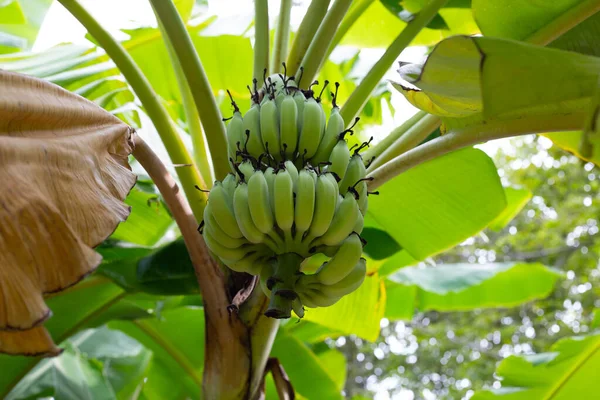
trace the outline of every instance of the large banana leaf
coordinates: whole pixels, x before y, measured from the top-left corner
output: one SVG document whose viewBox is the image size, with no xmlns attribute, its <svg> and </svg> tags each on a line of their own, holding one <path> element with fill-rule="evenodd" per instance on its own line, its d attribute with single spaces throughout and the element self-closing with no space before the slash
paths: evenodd
<svg viewBox="0 0 600 400">
<path fill-rule="evenodd" d="M 387 48 L 415 14 L 419 12 L 423 5 L 423 1 L 402 2 L 386 0 L 382 1 L 377 0 L 371 2 L 365 12 L 361 15 L 343 38 L 340 44 L 355 46 L 362 48 Z M 433 45 L 443 38 L 458 34 L 471 34 L 478 33 L 478 28 L 473 19 L 471 11 L 468 7 L 456 7 L 456 1 L 448 3 L 447 7 L 440 10 L 438 16 L 433 20 L 439 24 L 431 25 L 421 31 L 412 44 L 417 45 Z M 355 2 L 357 6 L 362 2 Z"/>
<path fill-rule="evenodd" d="M 90 399 L 121 399 L 135 397 L 142 387 L 144 378 L 152 358 L 152 352 L 133 339 L 121 332 L 102 328 L 83 331 L 73 336 L 60 346 L 66 349 L 59 358 L 45 359 L 38 363 L 34 369 L 22 379 L 5 399 L 36 398 L 50 396 L 59 399 L 71 400 Z"/>
<path fill-rule="evenodd" d="M 387 299 L 385 316 L 391 319 L 411 319 L 415 310 L 424 311 L 432 310 L 441 311 L 463 311 L 481 308 L 513 307 L 525 302 L 546 297 L 550 294 L 561 275 L 556 271 L 537 263 L 499 263 L 497 264 L 452 264 L 429 268 L 406 267 L 389 276 L 386 281 Z"/>
<path fill-rule="evenodd" d="M 447 249 L 475 234 L 485 227 L 501 213 L 506 206 L 504 194 L 496 169 L 491 159 L 480 150 L 469 148 L 442 157 L 414 168 L 398 176 L 379 189 L 381 196 L 370 196 L 368 214 L 395 239 L 398 244 L 416 259 L 423 259 Z"/>
<path fill-rule="evenodd" d="M 534 399 L 555 400 L 588 399 L 594 398 L 597 391 L 597 380 L 600 367 L 600 336 L 597 332 L 590 335 L 568 338 L 559 341 L 551 348 L 551 352 L 519 357 L 511 356 L 505 359 L 499 364 L 496 373 L 502 380 L 502 388 L 494 390 L 478 392 L 471 399 L 476 400 L 525 400 Z"/>
<path fill-rule="evenodd" d="M 600 13 L 597 12 L 600 7 L 597 2 L 586 0 L 559 0 L 541 3 L 535 0 L 511 0 L 500 3 L 492 0 L 473 0 L 473 12 L 475 19 L 483 34 L 495 37 L 519 40 L 525 40 L 552 24 L 569 15 L 571 20 L 584 12 L 590 12 L 594 14 L 549 43 L 548 46 L 594 56 L 600 56 L 600 42 L 596 39 L 600 33 Z M 547 135 L 556 145 L 596 164 L 600 164 L 600 149 L 597 140 L 593 142 L 594 148 L 593 154 L 580 154 L 580 145 L 582 137 L 581 131 L 576 131 L 572 128 L 570 132 L 552 133 Z M 576 82 L 579 76 L 570 76 L 570 81 Z M 595 8 L 596 14 L 592 12 Z M 598 86 L 594 84 L 591 88 Z"/>
</svg>

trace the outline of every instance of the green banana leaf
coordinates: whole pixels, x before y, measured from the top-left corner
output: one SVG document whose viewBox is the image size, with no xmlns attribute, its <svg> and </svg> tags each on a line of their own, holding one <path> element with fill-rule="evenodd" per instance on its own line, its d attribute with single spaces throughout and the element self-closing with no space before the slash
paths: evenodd
<svg viewBox="0 0 600 400">
<path fill-rule="evenodd" d="M 121 332 L 104 328 L 83 331 L 71 337 L 60 346 L 66 348 L 60 357 L 53 359 L 44 359 L 31 370 L 8 395 L 5 399 L 37 398 L 51 396 L 58 399 L 74 400 L 98 398 L 109 399 L 122 399 L 134 397 L 143 386 L 143 381 L 152 359 L 152 353 L 138 342 Z"/>
<path fill-rule="evenodd" d="M 425 311 L 434 310 L 442 312 L 470 310 L 478 308 L 490 308 L 513 307 L 526 302 L 548 296 L 561 276 L 559 272 L 538 263 L 497 263 L 495 264 L 451 264 L 428 268 L 406 267 L 388 276 L 385 282 L 387 297 L 385 317 L 392 319 L 411 319 L 415 311 Z"/>
<path fill-rule="evenodd" d="M 528 356 L 510 356 L 502 361 L 497 368 L 496 374 L 502 381 L 502 388 L 494 390 L 477 392 L 471 399 L 476 400 L 514 400 L 537 399 L 560 400 L 593 398 L 597 390 L 597 379 L 600 366 L 600 335 L 596 332 L 585 336 L 581 336 L 563 339 L 559 341 L 551 348 L 551 352 L 536 354 Z"/>
</svg>

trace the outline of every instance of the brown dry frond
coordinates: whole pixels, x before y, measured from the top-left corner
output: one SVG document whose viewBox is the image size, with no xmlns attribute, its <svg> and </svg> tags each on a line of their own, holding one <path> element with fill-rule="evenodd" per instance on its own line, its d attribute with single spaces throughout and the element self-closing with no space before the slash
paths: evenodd
<svg viewBox="0 0 600 400">
<path fill-rule="evenodd" d="M 0 352 L 27 354 L 56 354 L 57 350 L 44 328 L 38 328 L 51 314 L 42 295 L 62 290 L 76 283 L 95 269 L 101 261 L 101 256 L 92 249 L 110 235 L 119 223 L 128 217 L 130 209 L 123 201 L 137 179 L 128 166 L 128 155 L 133 151 L 133 131 L 129 126 L 88 100 L 39 79 L 0 70 Z"/>
</svg>

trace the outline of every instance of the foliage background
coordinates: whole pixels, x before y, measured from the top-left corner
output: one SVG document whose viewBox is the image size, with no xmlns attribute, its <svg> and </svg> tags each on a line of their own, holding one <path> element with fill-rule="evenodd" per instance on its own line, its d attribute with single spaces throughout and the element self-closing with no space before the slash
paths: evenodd
<svg viewBox="0 0 600 400">
<path fill-rule="evenodd" d="M 497 362 L 511 355 L 533 354 L 547 351 L 554 342 L 561 338 L 587 333 L 594 329 L 594 309 L 600 306 L 599 294 L 600 274 L 598 228 L 600 209 L 598 194 L 600 170 L 591 163 L 587 163 L 556 147 L 545 137 L 528 136 L 521 138 L 498 141 L 484 147 L 493 156 L 504 184 L 527 188 L 534 195 L 523 210 L 504 229 L 497 231 L 487 229 L 451 250 L 427 262 L 439 264 L 461 262 L 474 263 L 515 260 L 538 261 L 561 270 L 565 277 L 547 299 L 528 303 L 516 308 L 450 313 L 418 313 L 411 321 L 393 322 L 383 319 L 381 337 L 374 344 L 350 337 L 329 341 L 329 345 L 343 351 L 349 361 L 348 377 L 345 388 L 347 394 L 379 399 L 451 399 L 468 398 L 484 387 L 500 388 L 500 381 L 493 378 Z"/>
<path fill-rule="evenodd" d="M 483 147 L 493 156 L 503 185 L 533 196 L 514 220 L 496 230 L 487 229 L 458 246 L 418 265 L 485 264 L 506 261 L 540 262 L 564 273 L 551 297 L 509 309 L 481 310 L 478 297 L 470 298 L 473 311 L 448 313 L 418 312 L 413 316 L 413 298 L 388 295 L 387 310 L 382 288 L 390 283 L 383 277 L 398 268 L 417 263 L 410 257 L 385 264 L 388 255 L 369 254 L 373 273 L 367 283 L 344 304 L 345 315 L 336 311 L 310 312 L 302 323 L 291 319 L 281 328 L 271 355 L 280 358 L 302 399 L 338 398 L 342 387 L 348 398 L 452 399 L 471 396 L 478 389 L 500 386 L 493 374 L 498 361 L 512 354 L 532 354 L 546 351 L 559 338 L 592 331 L 598 279 L 598 169 L 554 147 L 548 139 L 529 137 Z M 0 370 L 11 372 L 0 377 L 1 389 L 20 381 L 7 398 L 51 396 L 58 398 L 167 398 L 197 397 L 202 375 L 203 311 L 190 264 L 173 223 L 154 188 L 136 164 L 142 179 L 127 201 L 136 211 L 100 249 L 106 260 L 95 278 L 50 302 L 57 315 L 50 321 L 52 333 L 67 349 L 62 357 L 36 365 L 32 360 L 0 358 Z M 38 54 L 14 53 L 1 46 L 0 67 L 37 75 L 85 96 L 132 124 L 159 152 L 162 146 L 146 114 L 112 62 L 100 50 L 81 43 L 64 44 Z M 230 88 L 243 109 L 250 103 L 245 89 L 252 72 L 252 8 L 219 16 L 217 25 L 200 12 L 190 28 L 224 115 L 232 113 L 223 92 Z M 377 1 L 342 41 L 343 46 L 323 68 L 328 79 L 341 81 L 344 99 L 405 23 L 389 12 L 392 1 Z M 153 15 L 144 1 L 145 7 L 112 25 L 110 15 L 101 18 L 119 38 L 134 59 L 138 61 L 184 136 L 188 128 L 176 88 L 164 46 L 154 26 L 147 26 Z M 484 183 L 480 192 L 463 190 L 456 175 L 439 192 L 428 180 L 420 187 L 410 187 L 406 197 L 425 193 L 429 198 L 460 199 L 484 220 L 505 207 L 499 197 L 494 166 L 478 170 Z M 383 136 L 415 111 L 388 83 L 381 84 L 363 112 L 361 136 Z M 453 1 L 454 8 L 440 12 L 441 16 L 418 36 L 416 44 L 429 46 L 454 33 L 472 33 L 477 30 L 467 1 Z M 446 159 L 423 175 L 438 185 L 445 165 L 462 166 L 475 159 L 478 167 L 491 165 L 481 153 L 469 149 Z M 461 235 L 478 229 L 468 224 L 449 228 L 432 201 L 422 206 L 441 233 Z M 437 253 L 445 246 L 425 236 L 432 231 L 423 230 L 422 253 Z M 426 46 L 409 48 L 399 59 L 414 62 L 430 50 Z M 180 0 L 177 5 L 190 12 L 194 3 L 204 7 L 205 1 Z M 530 298 L 543 297 L 549 289 L 531 286 Z M 28 6 L 45 8 L 50 0 L 22 0 Z M 383 318 L 379 336 L 378 322 L 394 305 L 394 318 Z M 422 1 L 408 1 L 405 8 L 418 10 Z M 412 174 L 405 174 L 403 183 L 419 182 Z M 411 233 L 426 224 L 401 227 Z M 40 37 L 48 39 L 45 34 L 56 27 L 42 27 Z M 268 381 L 268 399 L 274 396 L 273 385 Z M 543 269 L 546 278 L 559 279 L 549 270 Z M 520 290 L 513 290 L 518 302 L 524 301 Z M 388 236 L 384 238 L 394 251 L 399 250 Z M 70 314 L 72 302 L 79 301 L 76 313 Z M 273 1 L 273 20 L 279 2 Z M 487 278 L 494 286 L 496 273 Z M 308 2 L 300 2 L 299 15 Z M 4 25 L 1 32 L 15 32 Z M 29 41 L 21 49 L 31 49 Z"/>
</svg>

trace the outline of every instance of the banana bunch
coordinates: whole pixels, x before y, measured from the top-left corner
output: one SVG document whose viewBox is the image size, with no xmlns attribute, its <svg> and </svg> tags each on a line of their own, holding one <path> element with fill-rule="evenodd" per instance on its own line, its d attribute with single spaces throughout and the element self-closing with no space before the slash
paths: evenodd
<svg viewBox="0 0 600 400">
<path fill-rule="evenodd" d="M 276 318 L 290 318 L 292 310 L 301 318 L 305 307 L 325 307 L 331 305 L 360 286 L 366 274 L 366 261 L 361 256 L 364 243 L 360 235 L 368 202 L 366 170 L 360 151 L 370 143 L 364 143 L 351 153 L 345 138 L 355 124 L 347 130 L 336 103 L 338 83 L 333 98 L 333 107 L 327 124 L 319 97 L 314 99 L 312 90 L 301 91 L 291 77 L 277 76 L 266 79 L 265 87 L 260 91 L 254 86 L 252 107 L 243 117 L 232 98 L 234 113 L 227 127 L 229 157 L 232 171 L 223 181 L 217 181 L 210 192 L 201 232 L 210 251 L 231 270 L 260 276 L 261 288 L 271 300 L 265 315 Z M 328 258 L 314 274 L 308 274 L 302 271 L 305 260 L 319 253 Z"/>
<path fill-rule="evenodd" d="M 232 98 L 231 101 L 234 108 L 234 113 L 227 128 L 228 156 L 232 164 L 244 160 L 244 154 L 254 158 L 274 167 L 280 162 L 290 160 L 299 168 L 308 163 L 315 166 L 328 161 L 329 155 L 338 141 L 340 133 L 344 130 L 344 123 L 336 103 L 338 83 L 335 84 L 336 89 L 333 95 L 333 108 L 328 119 L 321 103 L 321 97 L 329 82 L 325 81 L 318 98 L 311 88 L 319 82 L 315 81 L 308 90 L 301 90 L 293 77 L 285 77 L 285 75 L 273 75 L 265 79 L 265 85 L 258 91 L 256 79 L 254 83 L 254 90 L 249 88 L 252 100 L 252 106 L 243 116 Z"/>
</svg>

